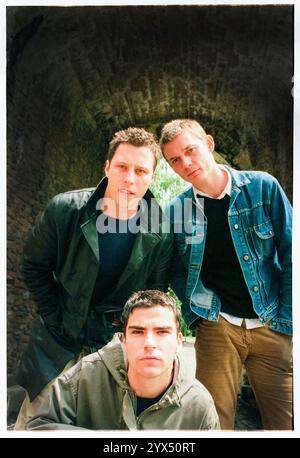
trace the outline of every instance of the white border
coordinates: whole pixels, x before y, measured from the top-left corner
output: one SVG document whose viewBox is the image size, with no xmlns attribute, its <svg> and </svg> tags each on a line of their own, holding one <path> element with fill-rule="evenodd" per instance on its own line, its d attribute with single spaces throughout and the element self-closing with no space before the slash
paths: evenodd
<svg viewBox="0 0 300 458">
<path fill-rule="evenodd" d="M 220 0 L 216 1 L 195 0 L 187 1 L 147 1 L 141 2 L 129 1 L 105 2 L 89 1 L 85 2 L 79 1 L 24 1 L 20 0 L 1 3 L 0 12 L 0 99 L 1 106 L 0 117 L 1 161 L 0 173 L 1 191 L 0 197 L 1 201 L 0 209 L 1 213 L 0 219 L 2 227 L 0 238 L 0 253 L 1 257 L 0 274 L 1 281 L 0 296 L 1 309 L 4 315 L 0 316 L 0 366 L 0 433 L 0 437 L 9 437 L 13 438 L 22 437 L 96 437 L 106 438 L 109 444 L 109 438 L 113 439 L 117 437 L 127 438 L 161 438 L 175 436 L 179 438 L 189 438 L 191 442 L 193 438 L 214 437 L 300 437 L 300 379 L 299 375 L 300 359 L 300 335 L 299 331 L 300 315 L 300 255 L 299 243 L 300 225 L 299 209 L 300 189 L 300 156 L 295 152 L 299 150 L 299 128 L 300 124 L 299 101 L 300 92 L 299 81 L 299 66 L 300 58 L 299 54 L 300 36 L 300 7 L 296 2 L 284 0 L 274 1 L 224 1 Z M 179 4 L 198 5 L 294 5 L 295 11 L 295 62 L 294 95 L 295 108 L 294 113 L 294 180 L 293 189 L 294 195 L 293 268 L 294 279 L 293 284 L 293 296 L 295 327 L 294 348 L 295 382 L 295 428 L 295 432 L 242 431 L 226 432 L 178 431 L 174 432 L 160 431 L 117 432 L 113 431 L 102 432 L 86 431 L 71 431 L 41 432 L 37 434 L 32 432 L 14 432 L 6 431 L 6 305 L 6 265 L 4 261 L 6 257 L 6 92 L 5 87 L 6 75 L 5 71 L 6 63 L 6 6 L 88 6 L 109 5 L 113 6 L 124 5 L 181 5 Z"/>
</svg>

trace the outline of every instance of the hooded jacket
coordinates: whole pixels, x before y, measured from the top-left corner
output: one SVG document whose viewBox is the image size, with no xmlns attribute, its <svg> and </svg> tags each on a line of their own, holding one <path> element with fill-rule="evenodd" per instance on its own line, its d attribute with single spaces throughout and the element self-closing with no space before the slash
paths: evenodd
<svg viewBox="0 0 300 458">
<path fill-rule="evenodd" d="M 127 363 L 126 356 L 120 341 L 115 339 L 99 351 L 85 357 L 78 363 L 55 380 L 37 410 L 36 415 L 27 422 L 26 430 L 51 430 L 80 428 L 94 430 L 111 429 L 131 430 L 148 429 L 156 430 L 160 429 L 171 430 L 175 429 L 198 430 L 219 429 L 219 421 L 211 395 L 200 382 L 186 374 L 177 357 L 174 363 L 174 376 L 172 384 L 157 403 L 152 405 L 136 416 L 136 396 L 129 386 L 127 378 Z"/>
</svg>

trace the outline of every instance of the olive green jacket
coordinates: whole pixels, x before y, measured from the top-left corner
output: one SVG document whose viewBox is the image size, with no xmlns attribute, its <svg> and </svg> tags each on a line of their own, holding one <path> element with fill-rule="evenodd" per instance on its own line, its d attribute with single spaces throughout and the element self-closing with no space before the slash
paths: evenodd
<svg viewBox="0 0 300 458">
<path fill-rule="evenodd" d="M 23 274 L 26 284 L 37 306 L 38 316 L 33 325 L 30 341 L 21 358 L 17 372 L 17 382 L 27 390 L 31 400 L 36 396 L 45 385 L 62 371 L 68 361 L 77 356 L 82 349 L 78 339 L 86 322 L 99 268 L 98 234 L 96 225 L 97 219 L 101 213 L 97 206 L 98 201 L 104 194 L 108 180 L 104 178 L 96 188 L 78 190 L 59 194 L 52 199 L 33 228 L 24 249 Z M 173 239 L 168 230 L 168 224 L 162 228 L 166 221 L 151 192 L 149 190 L 143 198 L 146 203 L 142 212 L 141 225 L 143 229 L 136 236 L 130 259 L 113 292 L 107 297 L 107 301 L 97 309 L 99 332 L 103 339 L 103 345 L 109 342 L 116 330 L 106 318 L 107 313 L 114 312 L 119 316 L 129 295 L 138 290 L 153 289 L 167 290 L 169 282 L 169 269 L 173 246 Z M 160 216 L 160 223 L 149 227 L 151 222 L 150 209 L 155 207 Z"/>
<path fill-rule="evenodd" d="M 36 414 L 26 424 L 26 430 L 49 430 L 83 428 L 93 430 L 113 430 L 120 429 L 135 430 L 139 429 L 192 430 L 200 430 L 219 429 L 219 421 L 211 395 L 201 383 L 192 377 L 187 375 L 179 359 L 175 359 L 173 383 L 163 395 L 160 400 L 136 416 L 136 398 L 127 381 L 127 366 L 126 355 L 119 340 L 115 339 L 99 351 L 85 357 L 78 363 L 55 380 L 37 407 Z"/>
</svg>

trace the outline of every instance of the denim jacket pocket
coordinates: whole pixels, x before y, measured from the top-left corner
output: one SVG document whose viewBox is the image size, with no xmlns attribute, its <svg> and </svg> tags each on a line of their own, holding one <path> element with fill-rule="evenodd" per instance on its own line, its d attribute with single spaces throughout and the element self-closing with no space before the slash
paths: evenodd
<svg viewBox="0 0 300 458">
<path fill-rule="evenodd" d="M 264 222 L 253 227 L 254 233 L 254 241 L 256 250 L 259 257 L 270 256 L 274 254 L 275 247 L 274 244 L 274 235 L 275 235 L 273 226 L 271 220 L 269 220 Z"/>
</svg>

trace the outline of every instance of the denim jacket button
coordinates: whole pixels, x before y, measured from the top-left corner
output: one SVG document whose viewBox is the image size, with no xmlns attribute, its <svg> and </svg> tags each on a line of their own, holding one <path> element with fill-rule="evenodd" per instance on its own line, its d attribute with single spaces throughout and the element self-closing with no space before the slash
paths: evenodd
<svg viewBox="0 0 300 458">
<path fill-rule="evenodd" d="M 250 260 L 249 259 L 249 256 L 248 255 L 244 255 L 243 259 L 246 261 Z"/>
<path fill-rule="evenodd" d="M 254 292 L 257 292 L 258 291 L 258 287 L 256 286 L 254 286 L 253 289 Z"/>
<path fill-rule="evenodd" d="M 236 231 L 239 227 L 239 225 L 238 224 L 234 224 L 234 229 L 236 229 Z"/>
</svg>

